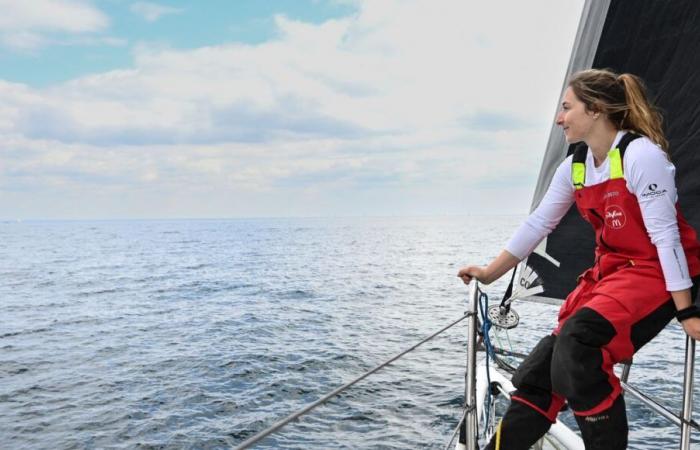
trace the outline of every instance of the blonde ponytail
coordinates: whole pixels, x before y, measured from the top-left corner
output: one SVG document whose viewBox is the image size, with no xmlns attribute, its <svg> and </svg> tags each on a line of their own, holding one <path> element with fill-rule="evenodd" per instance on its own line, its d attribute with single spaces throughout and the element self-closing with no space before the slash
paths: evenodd
<svg viewBox="0 0 700 450">
<path fill-rule="evenodd" d="M 664 151 L 668 153 L 669 144 L 663 132 L 662 127 L 663 118 L 661 114 L 648 100 L 643 82 L 640 78 L 631 74 L 625 73 L 618 76 L 618 80 L 624 87 L 627 105 L 629 109 L 625 115 L 621 124 L 623 129 L 629 129 L 644 135 L 661 147 Z"/>
</svg>

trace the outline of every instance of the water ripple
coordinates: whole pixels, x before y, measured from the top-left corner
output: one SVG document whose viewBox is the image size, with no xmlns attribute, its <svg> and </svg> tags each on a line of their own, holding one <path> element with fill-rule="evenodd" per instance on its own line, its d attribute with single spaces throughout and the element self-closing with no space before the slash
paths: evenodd
<svg viewBox="0 0 700 450">
<path fill-rule="evenodd" d="M 485 261 L 495 255 L 521 220 L 517 217 L 463 218 L 266 219 L 219 221 L 12 222 L 0 224 L 2 251 L 14 267 L 0 269 L 0 448 L 63 449 L 106 448 L 228 449 L 403 350 L 464 313 L 465 290 L 454 274 L 463 263 Z M 259 448 L 305 449 L 310 448 L 442 448 L 461 412 L 464 396 L 464 327 L 458 327 L 389 366 L 263 442 Z M 673 409 L 679 409 L 684 342 L 680 328 L 673 324 L 637 357 L 630 381 L 650 391 Z M 630 399 L 630 446 L 641 449 L 666 448 L 676 441 L 674 429 Z M 523 324 L 535 332 L 512 334 L 513 344 L 524 352 L 553 327 L 557 311 L 542 305 L 516 305 Z M 506 280 L 494 283 L 493 292 L 503 292 Z"/>
</svg>

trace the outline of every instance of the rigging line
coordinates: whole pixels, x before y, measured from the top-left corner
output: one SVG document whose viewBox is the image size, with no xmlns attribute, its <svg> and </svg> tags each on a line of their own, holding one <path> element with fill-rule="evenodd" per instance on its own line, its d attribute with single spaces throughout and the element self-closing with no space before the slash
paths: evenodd
<svg viewBox="0 0 700 450">
<path fill-rule="evenodd" d="M 505 292 L 502 300 L 500 304 L 501 308 L 505 307 L 508 311 L 510 308 L 510 304 L 513 300 L 511 298 L 513 290 L 515 277 L 517 270 L 517 266 L 512 269 L 512 275 L 508 286 Z"/>
<path fill-rule="evenodd" d="M 437 336 L 468 317 L 472 316 L 472 312 L 466 312 L 463 316 L 404 351 L 400 353 L 369 371 L 342 386 L 339 387 L 295 413 L 291 414 L 268 428 L 260 432 L 238 445 L 234 450 L 242 450 L 247 448 L 266 437 L 315 408 L 362 380 L 390 364 L 396 360 Z"/>
<path fill-rule="evenodd" d="M 523 359 L 528 355 L 526 354 L 509 350 L 500 347 L 492 346 L 493 350 L 495 354 Z M 479 344 L 478 349 L 480 351 L 485 351 L 486 349 L 483 344 Z M 511 346 L 512 349 L 512 343 Z"/>
<path fill-rule="evenodd" d="M 455 438 L 459 432 L 461 427 L 462 427 L 462 422 L 464 421 L 469 410 L 468 408 L 465 408 L 462 415 L 460 419 L 457 423 L 457 427 L 454 430 L 449 441 L 446 446 L 444 450 L 449 450 Z"/>
</svg>

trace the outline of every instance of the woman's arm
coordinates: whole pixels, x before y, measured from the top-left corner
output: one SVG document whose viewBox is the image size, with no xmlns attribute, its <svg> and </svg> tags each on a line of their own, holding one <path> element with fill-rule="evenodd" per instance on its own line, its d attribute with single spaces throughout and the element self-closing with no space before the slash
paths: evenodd
<svg viewBox="0 0 700 450">
<path fill-rule="evenodd" d="M 487 266 L 481 266 L 471 265 L 464 267 L 458 272 L 458 276 L 467 284 L 474 278 L 485 284 L 491 283 L 516 266 L 519 262 L 530 254 L 534 249 L 556 226 L 574 202 L 574 188 L 570 177 L 571 167 L 571 157 L 567 157 L 559 166 L 548 189 L 539 205 L 516 231 L 502 252 Z"/>
<path fill-rule="evenodd" d="M 647 139 L 639 139 L 630 145 L 625 155 L 625 175 L 630 191 L 635 193 L 639 202 L 643 220 L 651 241 L 656 246 L 667 288 L 671 295 L 677 311 L 683 310 L 693 304 L 690 287 L 692 283 L 679 233 L 676 208 L 677 194 L 675 183 L 675 168 L 662 151 Z M 700 340 L 700 318 L 692 317 L 682 321 L 681 324 L 687 334 L 696 340 Z"/>
<path fill-rule="evenodd" d="M 684 250 L 681 243 L 676 211 L 677 194 L 675 182 L 675 168 L 661 149 L 646 138 L 641 138 L 631 143 L 624 157 L 625 176 L 628 188 L 637 197 L 643 221 L 651 242 L 656 246 L 666 285 L 668 292 L 682 291 L 692 286 L 692 282 Z"/>
<path fill-rule="evenodd" d="M 458 276 L 462 279 L 465 284 L 469 284 L 474 277 L 483 284 L 489 284 L 499 278 L 504 274 L 516 266 L 521 261 L 505 249 L 490 263 L 486 266 L 477 266 L 471 265 L 463 268 L 458 272 Z"/>
</svg>

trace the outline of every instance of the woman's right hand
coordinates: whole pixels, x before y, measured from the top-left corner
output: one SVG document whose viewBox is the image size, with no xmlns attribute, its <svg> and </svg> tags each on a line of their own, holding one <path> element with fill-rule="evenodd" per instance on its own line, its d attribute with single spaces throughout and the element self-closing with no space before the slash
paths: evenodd
<svg viewBox="0 0 700 450">
<path fill-rule="evenodd" d="M 475 266 L 471 265 L 463 268 L 458 272 L 458 276 L 467 285 L 475 278 L 479 281 L 484 284 L 489 284 L 491 280 L 488 280 L 486 271 L 486 267 L 479 266 Z"/>
</svg>

